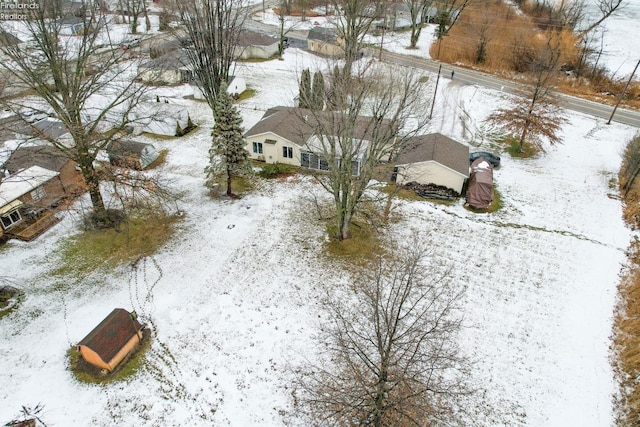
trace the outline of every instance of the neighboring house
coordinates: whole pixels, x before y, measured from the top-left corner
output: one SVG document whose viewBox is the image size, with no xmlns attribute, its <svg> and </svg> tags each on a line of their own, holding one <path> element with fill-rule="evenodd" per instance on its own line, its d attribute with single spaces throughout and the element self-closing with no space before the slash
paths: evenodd
<svg viewBox="0 0 640 427">
<path fill-rule="evenodd" d="M 466 196 L 467 204 L 473 208 L 482 209 L 487 209 L 493 200 L 493 168 L 489 161 L 484 158 L 480 157 L 473 162 L 470 169 L 470 176 Z"/>
<path fill-rule="evenodd" d="M 269 163 L 283 163 L 318 170 L 328 170 L 328 165 L 322 154 L 319 131 L 322 127 L 326 130 L 329 126 L 321 126 L 320 121 L 333 122 L 340 122 L 331 116 L 341 114 L 336 112 L 312 112 L 308 110 L 292 107 L 276 107 L 266 111 L 261 120 L 245 133 L 247 148 L 252 159 Z M 361 141 L 364 149 L 366 149 L 368 133 L 366 129 L 371 122 L 369 117 L 359 117 L 355 127 L 354 137 Z M 353 175 L 359 175 L 361 164 L 366 153 L 362 152 L 357 160 L 352 163 Z M 338 135 L 329 135 L 333 137 Z"/>
<path fill-rule="evenodd" d="M 18 46 L 25 45 L 25 43 L 13 34 L 6 31 L 0 29 L 0 59 L 3 59 L 7 56 L 1 51 L 5 48 L 15 47 Z"/>
<path fill-rule="evenodd" d="M 143 337 L 144 326 L 138 322 L 135 312 L 131 313 L 121 308 L 116 308 L 97 326 L 84 338 L 78 343 L 77 348 L 84 360 L 90 364 L 104 371 L 104 373 L 112 372 L 130 355 L 137 349 Z"/>
<path fill-rule="evenodd" d="M 135 169 L 143 169 L 147 167 L 158 158 L 159 154 L 153 145 L 135 141 L 113 141 L 107 149 L 110 163 L 114 165 Z"/>
<path fill-rule="evenodd" d="M 307 47 L 309 51 L 322 55 L 332 57 L 340 57 L 344 56 L 344 50 L 342 42 L 336 29 L 332 28 L 319 27 L 315 27 L 309 30 L 307 41 L 308 40 Z"/>
<path fill-rule="evenodd" d="M 5 234 L 11 234 L 26 240 L 30 240 L 40 234 L 59 220 L 48 212 L 49 208 L 56 205 L 63 197 L 64 191 L 58 173 L 38 166 L 33 166 L 6 178 L 0 184 L 0 224 Z M 36 229 L 28 230 L 32 225 L 36 225 Z M 22 238 L 18 233 L 26 231 Z M 39 221 L 45 217 L 49 219 L 45 221 Z"/>
<path fill-rule="evenodd" d="M 83 35 L 85 31 L 92 32 L 94 29 L 93 25 L 89 22 L 86 17 L 82 16 L 75 16 L 74 14 L 70 14 L 58 20 L 57 23 L 59 27 L 59 35 L 67 35 L 78 36 Z"/>
<path fill-rule="evenodd" d="M 244 78 L 236 76 L 230 76 L 227 83 L 227 91 L 232 97 L 236 98 L 240 96 L 246 89 L 246 83 Z M 195 83 L 191 84 L 193 91 L 195 99 L 202 100 L 206 99 L 205 98 L 201 90 Z"/>
<path fill-rule="evenodd" d="M 461 194 L 465 180 L 469 177 L 469 147 L 441 134 L 435 133 L 433 134 L 417 136 L 410 139 L 407 144 L 405 150 L 398 155 L 394 172 L 396 176 L 396 182 L 401 185 L 411 182 L 416 182 L 420 184 L 434 184 L 449 188 Z"/>
<path fill-rule="evenodd" d="M 29 168 L 33 166 L 37 166 L 52 171 L 57 172 L 64 192 L 59 196 L 67 198 L 72 198 L 77 196 L 85 191 L 84 180 L 75 162 L 71 160 L 53 146 L 19 146 L 11 155 L 2 167 L 6 171 L 12 175 Z"/>
<path fill-rule="evenodd" d="M 176 49 L 156 58 L 139 65 L 139 73 L 141 81 L 147 83 L 173 85 L 178 84 L 192 82 L 194 78 L 193 70 L 186 50 L 182 49 Z"/>
<path fill-rule="evenodd" d="M 376 29 L 385 29 L 394 31 L 408 29 L 411 25 L 411 16 L 409 7 L 404 3 L 390 3 L 386 9 L 386 17 L 384 16 L 379 20 L 375 22 Z"/>
<path fill-rule="evenodd" d="M 135 106 L 133 110 L 129 113 L 134 134 L 145 133 L 168 136 L 179 136 L 176 132 L 177 128 L 183 129 L 187 128 L 189 120 L 188 110 L 184 106 L 162 102 L 142 102 Z"/>
<path fill-rule="evenodd" d="M 268 34 L 247 30 L 242 30 L 239 34 L 236 46 L 236 50 L 234 50 L 234 56 L 239 59 L 267 59 L 275 56 L 278 52 L 279 42 L 279 38 Z"/>
<path fill-rule="evenodd" d="M 45 117 L 31 123 L 24 124 L 21 128 L 16 130 L 16 134 L 17 134 L 29 139 L 33 138 L 51 142 L 56 141 L 65 146 L 70 147 L 74 145 L 72 137 L 68 130 L 62 122 L 56 119 L 48 117 Z"/>
</svg>

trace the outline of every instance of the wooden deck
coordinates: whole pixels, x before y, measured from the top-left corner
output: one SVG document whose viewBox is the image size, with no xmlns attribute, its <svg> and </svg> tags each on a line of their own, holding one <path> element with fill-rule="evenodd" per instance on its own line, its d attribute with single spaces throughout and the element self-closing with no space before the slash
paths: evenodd
<svg viewBox="0 0 640 427">
<path fill-rule="evenodd" d="M 16 230 L 10 230 L 7 234 L 14 238 L 24 241 L 30 241 L 34 239 L 60 221 L 61 220 L 51 213 L 50 213 L 37 220 L 37 221 L 26 226 L 20 228 Z"/>
</svg>

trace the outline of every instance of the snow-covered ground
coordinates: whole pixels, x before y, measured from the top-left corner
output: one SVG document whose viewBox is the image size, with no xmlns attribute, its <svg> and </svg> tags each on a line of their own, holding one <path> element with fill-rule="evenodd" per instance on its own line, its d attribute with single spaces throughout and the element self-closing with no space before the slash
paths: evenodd
<svg viewBox="0 0 640 427">
<path fill-rule="evenodd" d="M 627 80 L 640 59 L 640 51 L 637 40 L 637 26 L 640 21 L 640 2 L 636 0 L 625 0 L 619 10 L 605 22 L 598 32 L 602 37 L 602 42 L 595 42 L 591 45 L 597 52 L 602 46 L 603 54 L 599 64 L 606 64 L 607 67 L 617 79 Z M 598 14 L 597 4 L 599 0 L 589 0 L 588 16 L 594 19 Z M 640 81 L 640 75 L 637 71 L 633 80 Z"/>
<path fill-rule="evenodd" d="M 62 240 L 79 231 L 79 221 L 70 213 L 47 233 L 30 243 L 13 241 L 1 248 L 3 273 L 27 293 L 19 309 L 0 320 L 0 423 L 17 417 L 22 406 L 45 406 L 40 416 L 48 425 L 113 426 L 263 426 L 306 425 L 292 417 L 291 369 L 313 355 L 320 308 L 317 303 L 325 288 L 345 280 L 345 274 L 320 256 L 325 227 L 309 214 L 311 194 L 324 194 L 308 176 L 260 183 L 253 193 L 237 201 L 210 200 L 203 182 L 210 139 L 211 114 L 203 103 L 181 98 L 191 93 L 189 87 L 155 88 L 156 92 L 186 106 L 200 130 L 178 140 L 149 139 L 157 148 L 170 150 L 161 171 L 174 188 L 185 193 L 178 206 L 186 213 L 177 236 L 151 258 L 66 282 L 50 276 Z M 621 203 L 611 196 L 610 179 L 617 175 L 623 145 L 637 130 L 572 112 L 563 130 L 564 143 L 535 158 L 517 161 L 502 153 L 502 167 L 494 174 L 505 208 L 492 214 L 472 214 L 459 204 L 447 206 L 425 202 L 398 201 L 396 208 L 402 219 L 387 232 L 398 242 L 416 236 L 433 247 L 435 256 L 452 266 L 453 279 L 467 287 L 462 350 L 476 361 L 472 382 L 481 392 L 469 399 L 470 414 L 467 425 L 494 426 L 612 426 L 612 397 L 615 387 L 608 357 L 609 337 L 618 276 L 630 235 L 621 219 Z M 153 322 L 156 334 L 144 368 L 126 382 L 95 386 L 77 383 L 67 368 L 66 349 L 78 342 L 115 307 L 125 307 Z M 283 60 L 241 64 L 237 71 L 258 94 L 240 105 L 247 129 L 271 106 L 292 105 L 301 69 L 326 67 L 323 60 L 295 49 L 288 49 Z M 471 144 L 489 145 L 481 138 L 483 118 L 509 100 L 504 94 L 441 79 L 434 117 L 429 128 Z"/>
</svg>

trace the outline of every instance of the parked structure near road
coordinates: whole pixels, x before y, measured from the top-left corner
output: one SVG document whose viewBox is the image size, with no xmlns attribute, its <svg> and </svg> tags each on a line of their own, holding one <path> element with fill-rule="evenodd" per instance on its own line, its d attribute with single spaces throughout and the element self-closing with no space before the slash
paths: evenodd
<svg viewBox="0 0 640 427">
<path fill-rule="evenodd" d="M 481 157 L 472 162 L 469 181 L 466 195 L 466 199 L 469 206 L 479 209 L 487 209 L 493 200 L 493 167 L 487 160 Z"/>
<path fill-rule="evenodd" d="M 116 308 L 77 345 L 78 350 L 85 361 L 96 367 L 108 372 L 112 372 L 137 348 L 143 337 L 144 325 L 140 324 L 134 312 L 130 314 L 126 309 Z"/>
<path fill-rule="evenodd" d="M 311 169 L 322 170 L 328 170 L 328 165 L 323 155 L 321 138 L 326 139 L 340 136 L 321 134 L 332 130 L 331 123 L 340 123 L 339 119 L 331 116 L 342 113 L 325 111 L 321 112 L 292 107 L 275 107 L 266 111 L 261 120 L 246 132 L 247 147 L 252 159 L 269 163 L 284 163 Z M 362 149 L 366 150 L 370 118 L 362 116 L 357 119 L 356 128 L 353 133 L 354 137 L 363 142 Z M 352 173 L 356 176 L 360 174 L 360 169 L 365 153 L 363 152 L 352 163 Z M 336 157 L 341 155 L 336 151 Z"/>
<path fill-rule="evenodd" d="M 407 141 L 406 149 L 397 156 L 394 172 L 397 184 L 402 185 L 412 182 L 416 182 L 420 184 L 433 184 L 449 188 L 461 194 L 465 180 L 469 177 L 469 150 L 468 146 L 439 133 L 416 136 Z"/>
</svg>

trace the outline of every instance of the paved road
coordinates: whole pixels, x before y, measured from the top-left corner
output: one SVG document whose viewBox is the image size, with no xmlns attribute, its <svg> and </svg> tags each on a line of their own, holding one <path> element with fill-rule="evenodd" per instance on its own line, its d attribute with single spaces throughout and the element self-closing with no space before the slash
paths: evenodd
<svg viewBox="0 0 640 427">
<path fill-rule="evenodd" d="M 401 64 L 437 73 L 440 65 L 442 65 L 442 77 L 451 79 L 451 71 L 455 71 L 454 80 L 464 83 L 483 86 L 492 89 L 511 93 L 515 93 L 520 89 L 520 85 L 512 81 L 501 79 L 491 75 L 476 71 L 452 66 L 448 64 L 441 64 L 430 59 L 407 55 L 399 54 L 383 51 L 382 60 Z M 560 93 L 561 105 L 565 108 L 608 120 L 613 110 L 612 106 L 597 103 Z M 624 109 L 618 108 L 614 116 L 613 121 L 633 126 L 640 127 L 640 113 Z M 373 50 L 369 53 L 377 57 L 379 51 Z"/>
</svg>

